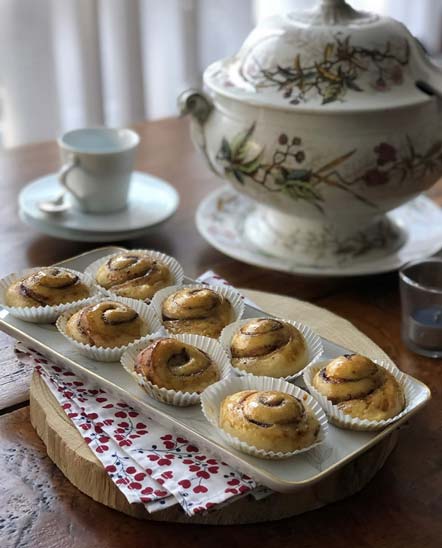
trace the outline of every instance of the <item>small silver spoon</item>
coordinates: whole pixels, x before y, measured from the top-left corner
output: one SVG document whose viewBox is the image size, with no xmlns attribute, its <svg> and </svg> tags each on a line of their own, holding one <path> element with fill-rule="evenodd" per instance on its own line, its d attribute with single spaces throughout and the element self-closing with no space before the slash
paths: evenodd
<svg viewBox="0 0 442 548">
<path fill-rule="evenodd" d="M 54 214 L 59 214 L 65 211 L 70 208 L 69 203 L 65 200 L 66 192 L 62 192 L 58 197 L 53 200 L 42 201 L 38 205 L 39 209 L 45 213 Z"/>
</svg>

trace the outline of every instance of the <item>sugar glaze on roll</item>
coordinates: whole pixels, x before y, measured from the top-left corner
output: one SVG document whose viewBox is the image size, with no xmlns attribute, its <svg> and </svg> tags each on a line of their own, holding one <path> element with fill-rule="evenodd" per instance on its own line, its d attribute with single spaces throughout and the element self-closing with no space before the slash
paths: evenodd
<svg viewBox="0 0 442 548">
<path fill-rule="evenodd" d="M 347 354 L 334 359 L 316 373 L 313 379 L 313 386 L 343 412 L 357 418 L 375 421 L 386 420 L 394 417 L 404 409 L 406 403 L 403 389 L 391 373 L 368 358 L 358 354 Z"/>
<path fill-rule="evenodd" d="M 219 425 L 224 431 L 254 447 L 268 451 L 281 452 L 290 452 L 305 448 L 315 443 L 318 437 L 320 426 L 312 411 L 299 399 L 289 394 L 277 391 L 244 390 L 226 397 L 221 404 L 219 420 Z"/>
<path fill-rule="evenodd" d="M 211 288 L 194 288 L 188 287 L 179 290 L 173 293 L 166 298 L 162 304 L 162 321 L 166 329 L 173 333 L 192 333 L 214 338 L 218 338 L 223 328 L 233 320 L 233 309 L 231 303 L 224 297 Z"/>
<path fill-rule="evenodd" d="M 90 291 L 86 284 L 84 284 L 76 273 L 59 267 L 46 267 L 34 272 L 21 278 L 10 285 L 6 292 L 6 305 L 13 307 L 27 307 L 52 306 L 69 303 L 81 300 L 90 296 Z"/>
<path fill-rule="evenodd" d="M 285 377 L 295 374 L 305 367 L 308 361 L 308 350 L 306 342 L 301 332 L 291 324 L 278 319 L 270 318 L 258 318 L 249 321 L 241 326 L 231 339 L 230 349 L 232 357 L 232 366 L 258 376 Z"/>
<path fill-rule="evenodd" d="M 201 393 L 206 387 L 220 379 L 220 373 L 218 367 L 206 353 L 194 346 L 172 338 L 161 338 L 154 341 L 138 354 L 135 366 L 135 371 L 156 386 L 177 391 Z"/>
<path fill-rule="evenodd" d="M 71 316 L 67 321 L 65 331 L 68 336 L 82 344 L 106 348 L 111 348 L 124 346 L 140 338 L 146 333 L 147 327 L 136 311 L 124 303 L 110 300 L 106 300 L 98 303 L 93 303 L 80 309 Z"/>
<path fill-rule="evenodd" d="M 148 252 L 141 252 L 129 251 L 114 255 L 107 260 L 98 270 L 96 274 L 96 282 L 102 287 L 111 291 L 119 296 L 137 299 L 145 301 L 150 301 L 154 294 L 159 290 L 173 283 L 172 276 L 168 266 L 150 256 Z"/>
</svg>

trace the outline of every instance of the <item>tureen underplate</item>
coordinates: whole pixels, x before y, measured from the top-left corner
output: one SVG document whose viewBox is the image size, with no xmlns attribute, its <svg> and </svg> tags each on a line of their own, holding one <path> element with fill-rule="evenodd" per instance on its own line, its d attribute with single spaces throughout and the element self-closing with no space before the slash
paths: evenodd
<svg viewBox="0 0 442 548">
<path fill-rule="evenodd" d="M 401 232 L 403 244 L 379 256 L 379 250 L 369 251 L 361 255 L 351 253 L 342 253 L 337 259 L 336 264 L 319 266 L 321 250 L 319 248 L 316 261 L 312 256 L 311 262 L 300 261 L 299 255 L 286 260 L 275 257 L 262 251 L 252 244 L 246 235 L 245 227 L 248 219 L 256 214 L 257 206 L 255 202 L 238 193 L 229 186 L 225 185 L 209 194 L 200 204 L 196 213 L 196 224 L 201 235 L 214 247 L 226 255 L 246 263 L 285 272 L 314 276 L 349 276 L 375 274 L 397 270 L 409 261 L 420 259 L 434 254 L 442 248 L 442 210 L 430 199 L 422 195 L 387 214 L 388 219 Z"/>
</svg>

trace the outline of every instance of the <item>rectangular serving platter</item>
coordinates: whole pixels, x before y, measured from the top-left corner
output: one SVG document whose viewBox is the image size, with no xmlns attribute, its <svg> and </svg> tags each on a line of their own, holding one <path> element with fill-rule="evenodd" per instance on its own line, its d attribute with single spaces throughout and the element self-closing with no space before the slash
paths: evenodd
<svg viewBox="0 0 442 548">
<path fill-rule="evenodd" d="M 279 492 L 290 493 L 313 484 L 324 478 L 378 443 L 398 428 L 422 407 L 431 397 L 430 391 L 426 385 L 410 376 L 418 395 L 418 405 L 409 413 L 380 432 L 358 432 L 341 429 L 330 425 L 328 435 L 324 444 L 310 451 L 282 461 L 263 460 L 239 452 L 226 445 L 203 416 L 199 406 L 181 408 L 165 405 L 150 398 L 137 384 L 119 363 L 107 363 L 95 362 L 83 356 L 61 336 L 53 325 L 26 323 L 1 310 L 0 315 L 0 329 L 40 352 L 55 363 L 69 368 L 79 376 L 90 381 L 129 403 L 135 408 L 161 423 L 168 431 L 184 435 L 201 449 L 226 462 L 238 470 L 249 475 L 259 483 Z M 57 264 L 82 271 L 92 262 L 111 253 L 124 250 L 119 247 L 102 247 Z M 325 361 L 350 351 L 323 338 Z M 246 306 L 244 317 L 270 316 L 251 306 Z M 193 282 L 187 278 L 185 282 Z"/>
</svg>

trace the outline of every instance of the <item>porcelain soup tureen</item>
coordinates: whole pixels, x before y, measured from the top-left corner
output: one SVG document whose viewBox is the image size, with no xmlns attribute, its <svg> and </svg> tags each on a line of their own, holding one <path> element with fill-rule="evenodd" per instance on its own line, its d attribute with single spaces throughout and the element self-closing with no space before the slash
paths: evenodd
<svg viewBox="0 0 442 548">
<path fill-rule="evenodd" d="M 216 62 L 206 69 L 203 79 L 209 94 L 189 90 L 180 97 L 181 110 L 192 114 L 192 138 L 214 172 L 230 182 L 237 191 L 255 200 L 258 204 L 244 221 L 244 230 L 248 239 L 263 252 L 285 258 L 296 256 L 298 262 L 325 267 L 365 255 L 370 260 L 391 252 L 403 244 L 402 229 L 389 221 L 385 213 L 426 191 L 442 174 L 442 116 L 438 89 L 442 91 L 442 72 L 429 62 L 423 49 L 403 25 L 393 19 L 354 10 L 343 0 L 323 0 L 315 10 L 268 18 L 254 29 L 234 57 Z"/>
</svg>

